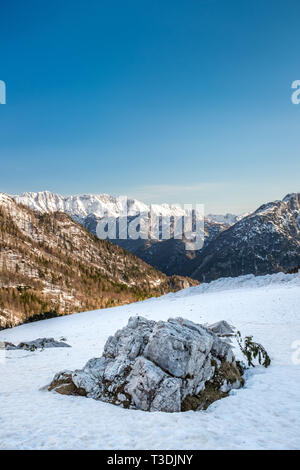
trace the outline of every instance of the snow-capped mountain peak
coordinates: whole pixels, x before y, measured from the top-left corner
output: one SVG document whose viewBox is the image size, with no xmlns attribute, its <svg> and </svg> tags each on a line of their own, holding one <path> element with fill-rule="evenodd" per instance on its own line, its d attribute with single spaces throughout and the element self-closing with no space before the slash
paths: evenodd
<svg viewBox="0 0 300 470">
<path fill-rule="evenodd" d="M 100 218 L 106 215 L 112 217 L 121 217 L 124 206 L 124 200 L 127 199 L 127 210 L 130 217 L 141 213 L 145 213 L 150 211 L 150 206 L 138 200 L 134 199 L 126 198 L 126 196 L 119 196 L 115 197 L 107 194 L 90 194 L 63 196 L 46 191 L 39 192 L 25 192 L 20 195 L 13 196 L 17 202 L 28 206 L 33 210 L 40 212 L 54 212 L 58 211 L 66 213 L 78 221 L 82 221 L 88 216 L 93 215 Z M 170 216 L 183 216 L 185 213 L 184 208 L 174 204 L 152 204 L 151 209 L 156 215 Z"/>
</svg>

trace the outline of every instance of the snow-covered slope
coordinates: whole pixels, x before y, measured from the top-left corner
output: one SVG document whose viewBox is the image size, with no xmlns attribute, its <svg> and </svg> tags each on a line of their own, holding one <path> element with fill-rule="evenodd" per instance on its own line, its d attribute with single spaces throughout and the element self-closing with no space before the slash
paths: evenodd
<svg viewBox="0 0 300 470">
<path fill-rule="evenodd" d="M 159 298 L 116 308 L 78 314 L 25 325 L 0 332 L 0 340 L 15 342 L 34 339 L 42 336 L 65 337 L 72 348 L 48 349 L 41 352 L 7 351 L 0 364 L 0 448 L 73 449 L 142 449 L 298 449 L 300 445 L 300 405 L 299 400 L 300 378 L 300 354 L 293 348 L 300 339 L 300 274 L 279 274 L 262 277 L 246 276 L 234 279 L 223 279 Z M 214 322 L 223 318 L 233 324 L 245 335 L 250 334 L 265 346 L 272 358 L 272 364 L 267 370 L 259 366 L 249 372 L 245 388 L 232 392 L 229 397 L 214 403 L 205 412 L 167 413 L 150 413 L 125 409 L 82 397 L 65 396 L 40 390 L 45 385 L 50 382 L 55 372 L 65 369 L 81 368 L 89 358 L 100 356 L 107 337 L 126 324 L 130 316 L 139 314 L 157 320 L 177 316 L 182 316 L 198 323 Z"/>
</svg>

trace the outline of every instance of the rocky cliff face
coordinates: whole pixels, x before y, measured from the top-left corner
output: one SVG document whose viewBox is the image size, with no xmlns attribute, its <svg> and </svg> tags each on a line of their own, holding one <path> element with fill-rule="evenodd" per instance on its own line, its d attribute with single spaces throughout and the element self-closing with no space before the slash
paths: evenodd
<svg viewBox="0 0 300 470">
<path fill-rule="evenodd" d="M 65 314 L 122 304 L 179 289 L 183 284 L 188 285 L 196 283 L 179 277 L 169 278 L 123 249 L 106 241 L 98 239 L 81 225 L 63 213 L 38 213 L 17 202 L 12 198 L 0 192 L 0 327 L 11 326 L 43 314 Z"/>
<path fill-rule="evenodd" d="M 285 272 L 291 270 L 300 265 L 300 194 L 295 193 L 287 196 L 281 201 L 271 202 L 262 206 L 252 213 L 218 235 L 210 244 L 206 246 L 196 258 L 184 266 L 182 273 L 190 276 L 201 281 L 210 281 L 221 277 L 236 276 L 247 274 L 263 275 L 281 271 Z"/>
<path fill-rule="evenodd" d="M 129 319 L 128 325 L 107 340 L 102 357 L 91 359 L 82 370 L 60 372 L 54 378 L 48 389 L 62 394 L 81 395 L 126 407 L 149 411 L 177 412 L 191 410 L 206 409 L 213 401 L 225 397 L 231 389 L 240 387 L 244 384 L 241 372 L 235 361 L 231 345 L 210 329 L 181 318 L 157 322 L 140 317 L 133 317 Z M 214 330 L 219 326 L 213 325 Z"/>
</svg>

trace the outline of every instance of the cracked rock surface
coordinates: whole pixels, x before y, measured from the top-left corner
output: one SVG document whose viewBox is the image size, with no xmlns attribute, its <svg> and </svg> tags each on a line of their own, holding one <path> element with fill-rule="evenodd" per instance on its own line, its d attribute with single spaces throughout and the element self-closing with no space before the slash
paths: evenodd
<svg viewBox="0 0 300 470">
<path fill-rule="evenodd" d="M 138 316 L 129 318 L 128 325 L 107 339 L 102 357 L 89 360 L 82 370 L 64 371 L 56 374 L 48 389 L 64 394 L 81 395 L 129 408 L 152 411 L 176 412 L 190 410 L 206 409 L 213 401 L 227 396 L 231 389 L 240 387 L 244 383 L 241 372 L 235 361 L 231 345 L 208 328 L 185 319 L 179 318 L 156 322 Z"/>
</svg>

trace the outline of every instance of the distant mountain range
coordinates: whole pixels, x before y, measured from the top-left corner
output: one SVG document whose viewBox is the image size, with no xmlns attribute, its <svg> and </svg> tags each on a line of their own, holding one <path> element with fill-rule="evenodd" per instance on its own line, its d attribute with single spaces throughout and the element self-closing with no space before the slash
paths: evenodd
<svg viewBox="0 0 300 470">
<path fill-rule="evenodd" d="M 234 224 L 240 220 L 244 217 L 250 213 L 245 213 L 240 215 L 236 215 L 229 213 L 228 213 L 224 215 L 210 214 L 206 215 L 206 219 L 212 222 L 214 222 L 226 225 L 226 226 L 230 226 Z"/>
<path fill-rule="evenodd" d="M 114 197 L 106 194 L 70 196 L 65 197 L 46 191 L 41 192 L 28 192 L 14 196 L 15 200 L 41 213 L 52 213 L 58 211 L 64 212 L 83 225 L 95 235 L 98 221 L 105 216 L 118 218 L 122 216 L 123 197 Z M 185 246 L 186 239 L 183 234 L 181 240 L 172 239 L 168 240 L 159 240 L 151 238 L 134 240 L 130 239 L 118 239 L 110 241 L 126 249 L 151 265 L 168 275 L 173 275 L 181 272 L 184 264 L 198 255 L 198 251 L 186 251 Z M 204 234 L 205 238 L 204 246 L 220 233 L 242 217 L 231 214 L 221 215 L 210 215 L 205 218 Z M 185 213 L 184 208 L 177 205 L 161 204 L 151 205 L 151 209 L 156 215 L 162 215 L 170 218 L 175 217 L 183 217 Z M 128 198 L 127 202 L 128 224 L 139 214 L 149 213 L 150 206 L 138 200 Z"/>
<path fill-rule="evenodd" d="M 271 202 L 262 206 L 252 213 L 240 215 L 229 214 L 223 215 L 210 214 L 205 217 L 204 224 L 204 233 L 205 237 L 203 249 L 196 251 L 185 251 L 185 239 L 179 240 L 172 239 L 168 240 L 139 239 L 135 240 L 111 240 L 116 244 L 123 247 L 156 268 L 168 275 L 178 274 L 191 277 L 200 281 L 209 281 L 220 277 L 235 276 L 252 273 L 258 275 L 290 270 L 300 265 L 300 221 L 299 194 L 294 193 L 287 196 L 281 201 Z M 120 217 L 121 199 L 107 195 L 89 195 L 64 197 L 45 191 L 37 193 L 24 193 L 19 196 L 14 196 L 16 200 L 41 213 L 63 211 L 82 224 L 90 231 L 95 234 L 98 221 L 106 214 L 115 217 Z M 174 205 L 163 204 L 151 207 L 157 212 L 170 217 L 183 215 L 183 210 Z M 149 206 L 134 199 L 128 199 L 128 206 L 129 220 L 135 217 L 136 213 L 149 211 Z"/>
<path fill-rule="evenodd" d="M 159 295 L 196 284 L 198 282 L 177 276 L 169 277 L 155 269 L 127 251 L 104 240 L 100 240 L 68 215 L 62 212 L 34 211 L 25 205 L 17 203 L 15 199 L 0 192 L 0 328 L 15 325 L 41 315 L 50 315 L 64 314 L 118 305 Z"/>
<path fill-rule="evenodd" d="M 96 195 L 90 194 L 85 195 L 63 196 L 46 191 L 41 192 L 26 192 L 19 195 L 13 196 L 18 203 L 25 204 L 33 210 L 50 213 L 58 211 L 67 213 L 75 220 L 84 224 L 86 218 L 92 215 L 97 218 L 101 218 L 105 216 L 120 217 L 124 196 L 115 197 L 105 194 L 100 194 Z M 155 213 L 169 216 L 184 215 L 183 209 L 176 205 L 163 204 L 159 205 L 152 205 L 152 209 Z M 138 200 L 127 198 L 127 210 L 129 216 L 134 216 L 138 213 L 142 213 L 149 212 L 150 206 Z"/>
</svg>

